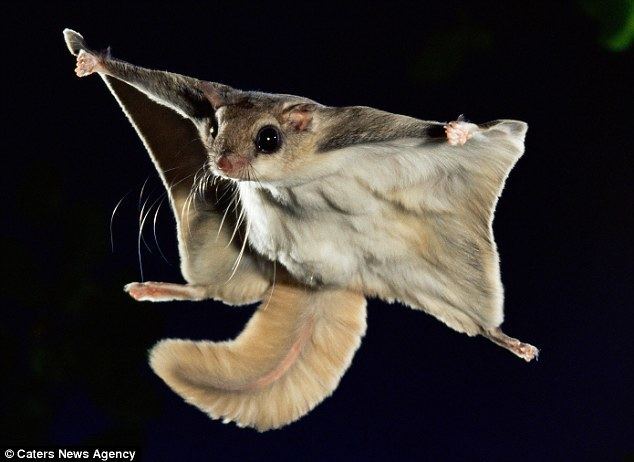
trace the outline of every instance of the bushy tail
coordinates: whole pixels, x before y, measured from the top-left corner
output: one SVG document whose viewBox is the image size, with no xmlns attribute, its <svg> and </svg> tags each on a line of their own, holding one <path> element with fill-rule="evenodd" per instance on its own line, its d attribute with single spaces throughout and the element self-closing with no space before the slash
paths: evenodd
<svg viewBox="0 0 634 462">
<path fill-rule="evenodd" d="M 366 329 L 366 301 L 362 294 L 343 290 L 325 290 L 315 291 L 302 286 L 278 283 L 265 297 L 260 307 L 237 339 L 225 342 L 193 341 L 170 339 L 159 342 L 150 352 L 150 366 L 176 393 L 214 418 L 263 431 L 280 427 L 299 419 L 332 393 L 348 367 Z"/>
</svg>

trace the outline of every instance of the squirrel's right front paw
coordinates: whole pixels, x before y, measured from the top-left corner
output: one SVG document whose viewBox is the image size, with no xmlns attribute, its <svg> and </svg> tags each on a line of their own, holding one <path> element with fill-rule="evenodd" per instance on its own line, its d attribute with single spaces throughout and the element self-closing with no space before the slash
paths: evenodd
<svg viewBox="0 0 634 462">
<path fill-rule="evenodd" d="M 478 129 L 477 125 L 466 122 L 460 118 L 456 121 L 450 122 L 444 126 L 445 131 L 448 143 L 452 146 L 464 145 L 474 134 Z"/>
<path fill-rule="evenodd" d="M 77 64 L 75 70 L 76 76 L 83 77 L 99 71 L 100 62 L 99 58 L 92 54 L 81 49 L 77 57 Z"/>
<path fill-rule="evenodd" d="M 197 301 L 207 298 L 205 287 L 186 284 L 179 284 L 160 282 L 135 282 L 127 284 L 124 289 L 131 297 L 138 301 L 164 302 L 178 300 L 184 300 Z"/>
<path fill-rule="evenodd" d="M 138 301 L 156 301 L 161 299 L 163 294 L 163 288 L 166 284 L 158 282 L 133 282 L 124 286 L 124 291 L 128 293 L 133 298 Z"/>
</svg>

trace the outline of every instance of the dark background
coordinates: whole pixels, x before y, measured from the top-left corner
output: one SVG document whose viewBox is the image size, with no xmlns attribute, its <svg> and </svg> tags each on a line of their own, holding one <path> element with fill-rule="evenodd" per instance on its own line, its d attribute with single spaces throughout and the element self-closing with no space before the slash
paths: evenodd
<svg viewBox="0 0 634 462">
<path fill-rule="evenodd" d="M 633 2 L 457 3 L 438 1 L 346 7 L 306 3 L 214 4 L 122 6 L 117 4 L 3 7 L 4 134 L 3 159 L 3 307 L 0 327 L 2 372 L 0 445 L 129 445 L 139 448 L 144 460 L 622 460 L 634 458 L 632 350 L 632 150 L 633 54 L 629 45 Z M 167 337 L 220 340 L 236 336 L 254 310 L 206 303 L 137 304 L 120 290 L 125 283 L 140 279 L 137 246 L 140 206 L 149 207 L 164 191 L 136 134 L 99 78 L 78 79 L 62 38 L 63 27 L 77 29 L 94 47 L 112 46 L 114 55 L 139 65 L 162 68 L 243 88 L 304 95 L 330 105 L 364 104 L 425 119 L 450 120 L 462 113 L 477 123 L 503 117 L 528 121 L 526 153 L 512 172 L 497 211 L 495 227 L 506 291 L 506 332 L 541 347 L 540 361 L 528 364 L 486 340 L 457 334 L 431 317 L 401 306 L 370 301 L 367 336 L 336 392 L 303 419 L 283 429 L 262 434 L 213 421 L 173 393 L 149 370 L 145 354 L 157 340 Z M 152 227 L 154 208 L 146 224 L 141 249 L 146 280 L 180 281 L 172 219 L 165 203 L 159 214 L 155 233 L 169 264 L 159 255 Z M 114 248 L 111 252 L 110 221 L 114 206 L 123 198 L 112 225 Z"/>
</svg>

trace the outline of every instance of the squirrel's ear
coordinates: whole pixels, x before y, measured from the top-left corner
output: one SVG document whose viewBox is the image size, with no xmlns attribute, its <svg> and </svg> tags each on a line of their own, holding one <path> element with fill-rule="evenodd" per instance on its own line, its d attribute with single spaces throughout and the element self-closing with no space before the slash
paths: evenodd
<svg viewBox="0 0 634 462">
<path fill-rule="evenodd" d="M 287 124 L 299 131 L 307 130 L 310 126 L 312 121 L 314 112 L 318 105 L 314 103 L 300 103 L 298 104 L 294 104 L 285 109 L 282 115 L 282 123 Z"/>
<path fill-rule="evenodd" d="M 201 82 L 200 89 L 212 105 L 215 110 L 230 103 L 231 97 L 237 91 L 229 86 L 213 82 Z"/>
</svg>

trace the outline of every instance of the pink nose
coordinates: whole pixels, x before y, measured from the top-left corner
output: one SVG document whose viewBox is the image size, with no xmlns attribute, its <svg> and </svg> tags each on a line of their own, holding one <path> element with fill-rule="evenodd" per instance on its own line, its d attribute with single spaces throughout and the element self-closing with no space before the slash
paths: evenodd
<svg viewBox="0 0 634 462">
<path fill-rule="evenodd" d="M 226 173 L 230 172 L 233 168 L 233 165 L 230 159 L 226 155 L 222 155 L 216 162 L 219 169 Z"/>
<path fill-rule="evenodd" d="M 229 175 L 239 174 L 241 169 L 248 165 L 249 159 L 243 156 L 234 154 L 223 154 L 217 159 L 216 164 L 219 170 Z"/>
</svg>

